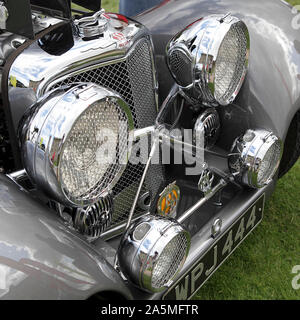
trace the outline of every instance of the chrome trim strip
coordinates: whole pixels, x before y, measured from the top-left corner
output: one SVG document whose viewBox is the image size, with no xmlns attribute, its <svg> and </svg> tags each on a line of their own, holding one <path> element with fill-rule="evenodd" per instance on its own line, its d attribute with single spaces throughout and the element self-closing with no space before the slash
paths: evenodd
<svg viewBox="0 0 300 320">
<path fill-rule="evenodd" d="M 124 222 L 104 232 L 100 235 L 100 238 L 106 241 L 116 237 L 122 234 L 125 230 L 127 223 L 128 222 Z M 136 221 L 142 217 L 150 215 L 150 212 L 146 212 L 148 213 L 142 213 L 142 214 L 137 216 L 132 219 L 132 223 Z"/>
<path fill-rule="evenodd" d="M 62 76 L 57 78 L 57 77 L 52 80 L 54 81 L 48 81 L 43 87 L 39 89 L 39 95 L 43 95 L 58 83 L 59 83 L 70 77 L 72 77 L 83 73 L 89 71 L 93 70 L 110 65 L 112 65 L 123 62 L 126 62 L 128 58 L 136 48 L 140 41 L 144 41 L 145 38 L 141 38 L 135 42 L 127 52 L 126 55 L 122 56 L 122 58 L 112 58 L 112 60 L 107 61 L 99 63 L 71 72 L 66 71 L 64 75 L 60 75 Z"/>
<path fill-rule="evenodd" d="M 146 165 L 142 176 L 140 182 L 135 198 L 129 214 L 128 220 L 126 226 L 126 230 L 128 229 L 131 223 L 134 212 L 139 199 L 139 196 L 143 186 L 145 178 L 147 173 L 153 157 L 155 153 L 157 147 L 159 143 L 159 139 L 155 139 Z"/>
</svg>

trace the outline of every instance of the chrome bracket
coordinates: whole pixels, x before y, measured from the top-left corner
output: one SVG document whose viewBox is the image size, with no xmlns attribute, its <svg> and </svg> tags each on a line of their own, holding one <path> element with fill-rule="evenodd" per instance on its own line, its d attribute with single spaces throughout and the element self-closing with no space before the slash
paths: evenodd
<svg viewBox="0 0 300 320">
<path fill-rule="evenodd" d="M 203 170 L 201 174 L 200 178 L 198 182 L 198 189 L 205 194 L 210 193 L 212 189 L 212 185 L 214 180 L 214 173 L 209 170 L 206 163 L 204 163 L 203 166 Z"/>
</svg>

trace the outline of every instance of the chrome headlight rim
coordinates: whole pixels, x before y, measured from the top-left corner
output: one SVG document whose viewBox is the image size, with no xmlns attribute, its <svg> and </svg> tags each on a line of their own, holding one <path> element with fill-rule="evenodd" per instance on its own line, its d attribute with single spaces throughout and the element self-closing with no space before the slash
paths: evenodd
<svg viewBox="0 0 300 320">
<path fill-rule="evenodd" d="M 160 280 L 162 279 L 154 281 L 154 277 L 158 278 L 157 273 L 159 273 L 159 270 L 157 271 L 161 257 L 162 257 L 167 249 L 168 245 L 178 237 L 182 235 L 187 239 L 191 236 L 186 230 L 182 231 L 181 227 L 177 226 L 174 226 L 168 230 L 164 233 L 164 237 L 158 241 L 149 254 L 149 256 L 144 265 L 141 281 L 141 285 L 147 290 L 154 292 L 160 292 L 164 290 L 168 285 L 168 283 L 174 279 L 178 273 L 182 268 L 186 260 L 190 246 L 190 242 L 189 240 L 188 248 L 183 257 L 179 265 L 177 266 L 175 271 L 171 272 L 170 278 L 167 282 L 162 285 L 161 283 L 164 281 Z M 155 255 L 156 252 L 158 252 L 157 259 L 153 262 L 154 264 L 153 269 L 150 262 L 151 256 Z"/>
<path fill-rule="evenodd" d="M 166 218 L 159 216 L 148 215 L 139 219 L 131 225 L 121 240 L 117 255 L 120 268 L 125 277 L 138 287 L 143 290 L 150 293 L 156 293 L 165 290 L 180 271 L 187 258 L 191 243 L 191 237 L 189 232 L 180 224 L 174 219 L 170 218 Z M 186 238 L 186 247 L 182 259 L 170 276 L 158 286 L 152 286 L 153 274 L 162 254 L 172 240 L 176 239 L 180 235 Z M 149 226 L 142 239 L 135 239 L 134 234 L 138 227 L 144 224 Z"/>
<path fill-rule="evenodd" d="M 232 172 L 240 179 L 242 183 L 252 188 L 261 188 L 267 185 L 271 182 L 279 167 L 283 152 L 283 141 L 272 132 L 262 129 L 248 129 L 245 134 L 236 139 L 233 145 L 231 154 L 229 157 L 229 166 Z M 267 170 L 263 171 L 262 165 L 266 159 L 266 157 L 273 147 L 277 148 L 277 152 L 279 150 L 275 155 L 276 156 L 274 164 Z"/>
<path fill-rule="evenodd" d="M 49 195 L 53 199 L 63 204 L 73 207 L 83 207 L 94 204 L 99 198 L 107 195 L 118 181 L 128 162 L 130 149 L 124 146 L 127 153 L 122 159 L 125 163 L 120 163 L 118 172 L 109 183 L 108 187 L 100 190 L 94 189 L 93 194 L 84 198 L 80 198 L 80 196 L 73 196 L 64 186 L 61 171 L 62 160 L 67 143 L 73 129 L 82 116 L 94 105 L 99 108 L 107 102 L 116 104 L 126 117 L 128 128 L 126 133 L 128 138 L 133 135 L 134 129 L 133 117 L 130 109 L 118 94 L 112 91 L 97 85 L 90 83 L 79 83 L 53 90 L 40 99 L 35 107 L 35 111 L 23 124 L 22 132 L 20 138 L 22 147 L 25 155 L 28 150 L 27 142 L 34 145 L 33 159 L 28 159 L 28 157 L 23 157 L 23 162 L 28 175 L 32 178 L 33 182 Z M 38 131 L 35 138 L 31 137 L 29 132 L 34 128 Z M 40 147 L 42 139 L 44 144 L 43 148 Z M 86 193 L 93 189 L 92 186 Z M 64 117 L 64 121 L 60 119 Z"/>
<path fill-rule="evenodd" d="M 209 106 L 214 106 L 221 105 L 225 106 L 232 103 L 236 98 L 244 81 L 248 69 L 250 48 L 250 38 L 248 29 L 245 23 L 238 18 L 229 14 L 223 15 L 211 15 L 196 21 L 171 39 L 167 46 L 167 64 L 173 77 L 181 89 L 189 92 L 201 99 L 203 103 Z M 238 79 L 231 83 L 229 87 L 231 93 L 224 97 L 219 97 L 216 93 L 215 77 L 216 67 L 218 64 L 219 52 L 226 39 L 226 36 L 235 28 L 244 33 L 243 34 L 246 43 L 245 46 L 246 50 L 243 58 L 244 62 L 240 64 L 240 69 L 242 64 L 242 70 L 240 70 Z M 176 50 L 181 51 L 191 62 L 190 73 L 191 83 L 185 85 L 179 81 L 178 76 L 172 70 L 172 65 L 170 59 L 171 56 Z M 235 64 L 235 69 L 239 66 Z"/>
<path fill-rule="evenodd" d="M 61 189 L 63 194 L 65 198 L 69 200 L 71 204 L 82 207 L 94 204 L 99 198 L 105 197 L 110 194 L 111 191 L 116 184 L 119 180 L 123 173 L 125 169 L 129 159 L 129 153 L 125 156 L 126 162 L 119 164 L 119 168 L 118 172 L 110 182 L 107 188 L 102 189 L 98 186 L 93 192 L 96 192 L 95 197 L 88 199 L 83 198 L 83 199 L 79 201 L 74 197 L 68 193 L 61 180 L 61 161 L 59 164 L 57 170 L 58 174 L 57 176 L 58 180 L 61 184 L 62 188 Z M 107 91 L 107 95 L 100 99 L 99 95 L 95 94 L 91 99 L 88 108 L 90 108 L 105 100 L 107 103 L 110 99 L 119 106 L 123 111 L 127 115 L 128 119 L 129 130 L 127 139 L 128 141 L 133 134 L 134 130 L 133 118 L 130 109 L 120 96 L 116 94 L 109 90 L 105 89 Z M 67 140 L 72 132 L 72 130 L 80 119 L 79 117 L 83 115 L 87 108 L 79 114 L 79 116 L 70 128 L 66 136 L 65 140 Z M 59 159 L 64 152 L 66 147 L 65 142 L 58 155 Z M 89 85 L 83 84 L 78 86 L 78 89 L 81 89 L 80 86 L 90 86 L 91 89 L 95 86 L 93 84 Z M 86 193 L 88 194 L 95 187 L 93 187 Z M 101 189 L 101 192 L 97 192 L 97 188 L 98 189 Z M 69 92 L 73 92 L 74 88 Z M 98 184 L 96 182 L 95 186 Z"/>
</svg>

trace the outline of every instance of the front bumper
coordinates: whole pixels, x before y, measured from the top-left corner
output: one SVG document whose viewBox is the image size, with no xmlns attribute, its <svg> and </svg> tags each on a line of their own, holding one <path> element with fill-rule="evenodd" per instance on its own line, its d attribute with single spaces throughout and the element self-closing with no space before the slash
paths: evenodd
<svg viewBox="0 0 300 320">
<path fill-rule="evenodd" d="M 211 217 L 209 221 L 197 232 L 192 237 L 190 251 L 183 268 L 174 280 L 173 284 L 184 275 L 185 275 L 188 270 L 219 240 L 234 223 L 237 220 L 264 194 L 265 194 L 266 201 L 274 190 L 276 184 L 274 180 L 267 186 L 258 190 L 243 189 L 236 197 L 226 204 L 223 209 Z M 134 298 L 134 299 L 147 300 L 161 300 L 169 288 L 167 288 L 162 292 L 154 294 L 148 294 L 129 284 L 128 285 Z M 214 222 L 218 218 L 222 220 L 222 232 L 215 238 L 212 237 L 211 229 Z M 198 215 L 197 211 L 194 215 Z"/>
</svg>

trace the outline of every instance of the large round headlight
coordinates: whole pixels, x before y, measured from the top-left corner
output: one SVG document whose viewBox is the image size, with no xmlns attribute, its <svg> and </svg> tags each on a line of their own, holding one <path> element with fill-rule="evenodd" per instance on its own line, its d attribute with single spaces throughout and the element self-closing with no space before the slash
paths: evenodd
<svg viewBox="0 0 300 320">
<path fill-rule="evenodd" d="M 246 74 L 248 63 L 250 43 L 248 30 L 245 24 L 237 18 L 230 15 L 225 16 L 217 15 L 213 15 L 199 20 L 187 27 L 170 41 L 167 47 L 167 60 L 169 68 L 174 78 L 181 88 L 186 89 L 186 92 L 195 99 L 200 99 L 204 103 L 211 104 L 218 103 L 222 105 L 230 104 L 234 100 L 238 93 L 244 80 Z"/>
<path fill-rule="evenodd" d="M 242 183 L 254 188 L 260 188 L 269 183 L 277 171 L 281 158 L 283 149 L 281 140 L 269 131 L 264 130 L 247 130 L 247 132 L 236 140 L 233 145 L 229 159 L 229 166 L 231 170 Z"/>
<path fill-rule="evenodd" d="M 26 115 L 21 123 L 20 139 L 21 139 L 23 161 L 26 171 L 39 188 L 58 201 L 73 206 L 82 206 L 93 203 L 102 196 L 106 195 L 117 182 L 125 167 L 128 159 L 128 152 L 127 143 L 130 133 L 133 128 L 133 120 L 129 108 L 123 100 L 113 92 L 92 84 L 80 84 L 68 90 L 56 90 L 48 95 L 31 108 L 30 113 Z"/>
<path fill-rule="evenodd" d="M 132 225 L 122 238 L 118 251 L 118 260 L 120 268 L 124 275 L 136 285 L 147 291 L 154 292 L 162 291 L 165 287 L 176 275 L 181 269 L 187 257 L 190 246 L 190 234 L 178 223 L 174 220 L 166 219 L 161 217 L 147 216 Z"/>
</svg>

